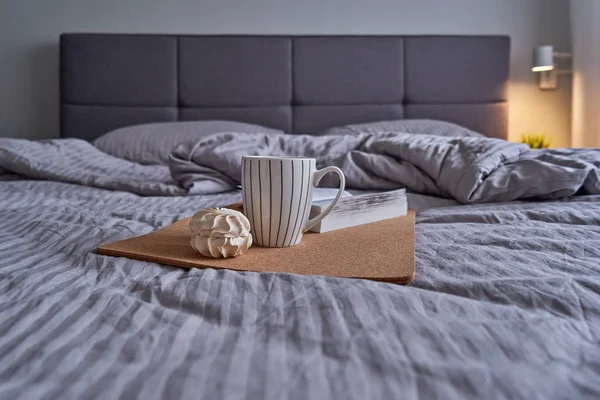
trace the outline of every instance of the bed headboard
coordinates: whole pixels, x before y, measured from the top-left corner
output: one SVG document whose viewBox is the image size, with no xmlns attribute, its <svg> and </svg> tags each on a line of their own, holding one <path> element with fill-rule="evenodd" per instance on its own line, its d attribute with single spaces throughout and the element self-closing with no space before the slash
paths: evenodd
<svg viewBox="0 0 600 400">
<path fill-rule="evenodd" d="M 506 36 L 219 36 L 96 34 L 62 34 L 60 43 L 61 136 L 91 140 L 113 129 L 127 125 L 163 121 L 219 119 L 256 123 L 294 133 L 315 133 L 329 127 L 344 124 L 407 118 L 429 118 L 454 122 L 493 137 L 507 138 L 507 87 L 509 72 L 510 39 Z"/>
</svg>

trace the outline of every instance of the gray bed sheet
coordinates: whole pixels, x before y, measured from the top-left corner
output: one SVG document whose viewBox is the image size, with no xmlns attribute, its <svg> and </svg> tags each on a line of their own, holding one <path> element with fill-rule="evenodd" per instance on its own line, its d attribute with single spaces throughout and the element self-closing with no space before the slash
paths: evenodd
<svg viewBox="0 0 600 400">
<path fill-rule="evenodd" d="M 210 194 L 233 190 L 240 184 L 241 168 L 240 160 L 244 155 L 267 156 L 299 156 L 316 158 L 317 168 L 329 165 L 337 166 L 344 172 L 346 187 L 355 189 L 384 190 L 407 188 L 419 193 L 454 199 L 463 204 L 472 204 L 530 199 L 546 200 L 564 198 L 578 194 L 600 194 L 600 151 L 596 149 L 550 149 L 532 150 L 526 145 L 497 139 L 476 137 L 460 137 L 392 132 L 338 136 L 248 134 L 232 132 L 208 136 L 198 140 L 179 144 L 171 153 L 169 163 L 172 178 L 190 194 Z M 326 176 L 319 183 L 326 186 L 337 186 L 337 180 Z M 20 147 L 24 154 L 30 154 L 29 143 L 14 143 L 11 147 Z M 3 165 L 13 170 L 21 163 Z"/>
<path fill-rule="evenodd" d="M 14 179 L 0 184 L 0 399 L 140 398 L 205 399 L 459 399 L 478 398 L 545 399 L 579 399 L 600 397 L 600 196 L 582 196 L 560 201 L 434 207 L 418 214 L 416 231 L 416 279 L 411 286 L 313 276 L 247 273 L 208 269 L 184 269 L 97 255 L 93 251 L 97 245 L 145 233 L 173 222 L 201 208 L 236 201 L 238 194 L 182 197 L 147 197 L 66 183 Z"/>
</svg>

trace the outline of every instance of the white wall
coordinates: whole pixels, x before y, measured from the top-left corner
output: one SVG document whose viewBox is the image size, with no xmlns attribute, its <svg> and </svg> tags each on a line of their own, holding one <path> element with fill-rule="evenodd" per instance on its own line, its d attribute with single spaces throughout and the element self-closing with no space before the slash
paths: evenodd
<svg viewBox="0 0 600 400">
<path fill-rule="evenodd" d="M 510 103 L 510 138 L 517 138 L 524 132 L 544 132 L 554 138 L 554 145 L 565 146 L 570 143 L 570 83 L 562 80 L 559 91 L 543 92 L 536 87 L 536 75 L 530 72 L 532 47 L 542 43 L 553 43 L 558 51 L 570 51 L 569 0 L 94 0 L 0 0 L 0 136 L 45 138 L 58 136 L 58 35 L 63 32 L 175 33 L 302 34 L 509 34 L 512 40 Z"/>
<path fill-rule="evenodd" d="M 573 63 L 573 100 L 572 143 L 574 147 L 600 147 L 600 0 L 576 0 L 571 3 L 571 19 L 573 30 L 573 50 L 574 54 Z"/>
</svg>

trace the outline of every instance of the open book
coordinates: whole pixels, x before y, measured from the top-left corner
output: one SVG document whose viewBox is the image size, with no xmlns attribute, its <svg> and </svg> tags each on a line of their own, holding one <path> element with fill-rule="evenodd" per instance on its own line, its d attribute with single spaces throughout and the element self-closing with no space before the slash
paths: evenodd
<svg viewBox="0 0 600 400">
<path fill-rule="evenodd" d="M 321 233 L 349 227 L 407 215 L 407 199 L 405 189 L 398 190 L 342 197 L 329 215 L 311 229 L 311 231 Z M 328 207 L 332 199 L 322 199 L 314 198 L 311 209 L 310 218 L 313 218 Z"/>
</svg>

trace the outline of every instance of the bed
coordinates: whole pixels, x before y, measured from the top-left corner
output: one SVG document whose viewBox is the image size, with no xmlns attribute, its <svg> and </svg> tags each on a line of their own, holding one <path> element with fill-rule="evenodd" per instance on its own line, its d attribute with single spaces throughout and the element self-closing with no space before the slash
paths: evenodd
<svg viewBox="0 0 600 400">
<path fill-rule="evenodd" d="M 188 216 L 200 208 L 239 201 L 239 192 L 204 195 L 141 195 L 130 191 L 98 187 L 98 178 L 113 174 L 106 163 L 89 173 L 79 168 L 80 150 L 57 140 L 50 144 L 64 163 L 46 175 L 26 175 L 42 168 L 45 155 L 36 149 L 29 169 L 0 174 L 0 398 L 108 398 L 347 399 L 600 398 L 600 195 L 578 195 L 555 200 L 502 202 L 468 205 L 417 193 L 411 198 L 416 209 L 416 280 L 409 286 L 317 276 L 245 273 L 224 270 L 179 268 L 94 254 L 98 245 L 146 233 Z M 509 38 L 498 36 L 230 36 L 65 34 L 61 38 L 61 135 L 82 145 L 115 128 L 150 122 L 220 119 L 254 123 L 296 134 L 316 133 L 338 125 L 404 118 L 426 118 L 454 122 L 490 137 L 506 138 Z M 69 181 L 53 179 L 65 169 L 86 179 Z M 17 155 L 18 144 L 7 145 Z"/>
</svg>

